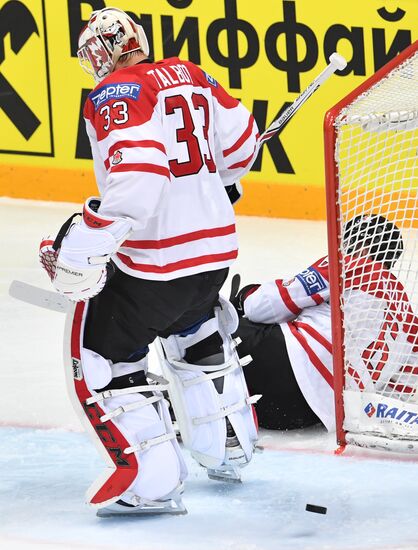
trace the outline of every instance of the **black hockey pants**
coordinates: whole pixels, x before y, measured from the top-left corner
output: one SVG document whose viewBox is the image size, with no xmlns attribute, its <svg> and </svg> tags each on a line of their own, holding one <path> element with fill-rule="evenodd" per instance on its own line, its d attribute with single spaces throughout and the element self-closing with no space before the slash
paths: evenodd
<svg viewBox="0 0 418 550">
<path fill-rule="evenodd" d="M 251 354 L 253 361 L 243 369 L 250 394 L 262 394 L 263 396 L 256 405 L 257 414 L 260 427 L 283 430 L 307 427 L 319 423 L 319 419 L 310 408 L 298 386 L 287 352 L 284 335 L 279 325 L 255 323 L 241 317 L 239 328 L 234 337 L 239 336 L 243 342 L 237 348 L 240 357 Z"/>
<path fill-rule="evenodd" d="M 153 281 L 132 277 L 115 268 L 115 272 L 100 294 L 90 300 L 84 334 L 84 347 L 94 351 L 113 362 L 135 362 L 145 356 L 148 350 L 147 346 L 158 336 L 166 337 L 184 331 L 213 313 L 213 308 L 217 304 L 219 292 L 228 274 L 228 268 L 201 273 L 168 281 Z M 220 352 L 216 350 L 208 350 L 208 354 Z"/>
</svg>

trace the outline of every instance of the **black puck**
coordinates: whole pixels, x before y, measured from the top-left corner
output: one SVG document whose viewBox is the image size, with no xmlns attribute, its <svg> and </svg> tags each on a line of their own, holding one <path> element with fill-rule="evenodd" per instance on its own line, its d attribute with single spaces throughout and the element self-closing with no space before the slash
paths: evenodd
<svg viewBox="0 0 418 550">
<path fill-rule="evenodd" d="M 327 513 L 327 509 L 326 507 L 310 504 L 306 504 L 306 511 L 312 512 L 320 514 L 325 514 Z"/>
</svg>

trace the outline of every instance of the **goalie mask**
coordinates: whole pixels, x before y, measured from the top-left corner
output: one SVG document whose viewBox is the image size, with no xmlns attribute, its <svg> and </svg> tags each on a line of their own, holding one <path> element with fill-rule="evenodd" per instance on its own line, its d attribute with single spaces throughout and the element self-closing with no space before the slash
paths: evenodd
<svg viewBox="0 0 418 550">
<path fill-rule="evenodd" d="M 372 260 L 380 262 L 384 264 L 386 268 L 390 269 L 401 255 L 404 249 L 402 236 L 397 226 L 382 216 L 370 214 L 371 215 L 359 215 L 348 221 L 344 228 L 343 245 L 346 254 L 363 253 Z"/>
<path fill-rule="evenodd" d="M 97 84 L 114 70 L 116 64 L 122 55 L 137 51 L 142 52 L 145 56 L 149 56 L 149 46 L 143 27 L 137 24 L 124 12 L 116 8 L 106 8 L 93 12 L 87 25 L 80 34 L 77 54 L 82 67 L 87 73 L 93 75 Z"/>
</svg>

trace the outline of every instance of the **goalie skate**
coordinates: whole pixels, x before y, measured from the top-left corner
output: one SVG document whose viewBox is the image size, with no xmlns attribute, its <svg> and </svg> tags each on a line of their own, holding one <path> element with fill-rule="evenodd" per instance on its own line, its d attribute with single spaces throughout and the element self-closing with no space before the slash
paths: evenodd
<svg viewBox="0 0 418 550">
<path fill-rule="evenodd" d="M 99 509 L 96 515 L 103 518 L 114 517 L 154 515 L 168 514 L 175 515 L 183 515 L 188 513 L 182 501 L 181 496 L 185 485 L 181 484 L 172 493 L 162 500 L 147 500 L 134 495 L 130 499 L 128 494 L 124 495 L 124 500 L 120 500 L 108 506 Z"/>
<path fill-rule="evenodd" d="M 223 465 L 217 468 L 208 468 L 207 471 L 208 478 L 213 480 L 237 483 L 241 483 L 241 468 L 248 463 L 247 459 L 229 420 L 226 419 L 227 432 L 226 443 L 225 461 Z"/>
</svg>

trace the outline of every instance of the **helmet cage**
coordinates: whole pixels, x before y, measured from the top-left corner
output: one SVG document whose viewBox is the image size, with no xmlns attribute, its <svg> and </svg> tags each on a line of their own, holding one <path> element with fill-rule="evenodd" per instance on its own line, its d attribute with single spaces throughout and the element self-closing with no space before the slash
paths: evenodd
<svg viewBox="0 0 418 550">
<path fill-rule="evenodd" d="M 111 72 L 114 66 L 111 55 L 106 46 L 99 36 L 92 35 L 78 51 L 77 53 L 80 64 L 84 71 L 93 76 L 96 82 L 100 82 L 104 78 Z"/>
<path fill-rule="evenodd" d="M 350 255 L 355 254 L 364 254 L 373 261 L 383 262 L 390 269 L 402 254 L 404 248 L 402 236 L 400 231 L 396 225 L 388 220 L 383 216 L 370 214 L 368 215 L 359 215 L 348 221 L 344 228 L 343 245 L 346 254 Z"/>
</svg>

